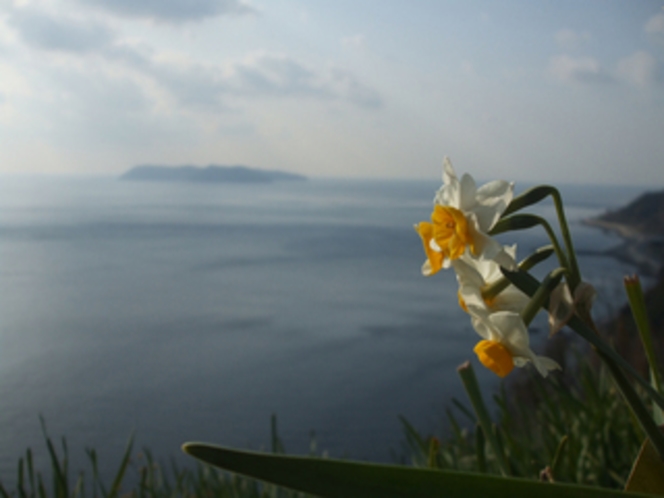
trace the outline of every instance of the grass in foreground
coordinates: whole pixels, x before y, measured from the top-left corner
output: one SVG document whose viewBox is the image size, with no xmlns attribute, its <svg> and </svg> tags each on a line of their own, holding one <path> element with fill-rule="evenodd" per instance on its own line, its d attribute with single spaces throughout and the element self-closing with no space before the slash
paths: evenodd
<svg viewBox="0 0 664 498">
<path fill-rule="evenodd" d="M 494 397 L 499 414 L 494 430 L 506 453 L 511 472 L 514 476 L 613 488 L 623 488 L 633 463 L 645 436 L 604 369 L 596 369 L 584 363 L 573 380 L 553 376 L 545 381 L 536 375 L 529 376 L 523 384 L 511 387 L 511 392 L 502 391 Z M 439 442 L 433 437 L 423 438 L 403 419 L 406 441 L 415 466 L 500 474 L 497 462 L 484 443 L 485 437 L 475 419 L 475 415 L 458 400 L 453 400 L 456 410 L 448 409 L 447 413 L 452 429 L 452 436 Z M 464 420 L 472 426 L 471 430 L 463 428 Z M 521 390 L 515 399 L 514 390 Z"/>
<path fill-rule="evenodd" d="M 603 371 L 582 365 L 574 383 L 560 379 L 545 383 L 535 375 L 529 376 L 526 388 L 530 394 L 513 400 L 505 390 L 493 397 L 498 409 L 498 419 L 494 429 L 505 449 L 510 467 L 515 476 L 617 488 L 624 486 L 630 467 L 644 437 L 638 425 Z M 15 489 L 8 489 L 0 482 L 0 498 L 58 498 L 175 497 L 300 498 L 306 495 L 214 469 L 194 462 L 189 468 L 159 463 L 147 450 L 134 457 L 131 439 L 113 479 L 106 480 L 98 473 L 96 450 L 86 450 L 91 470 L 72 474 L 69 464 L 68 448 L 63 438 L 60 455 L 44 430 L 45 440 L 51 467 L 44 471 L 34 468 L 31 449 L 18 461 Z M 405 442 L 411 465 L 499 474 L 497 462 L 484 443 L 484 437 L 471 410 L 455 399 L 454 406 L 447 411 L 452 435 L 440 440 L 433 437 L 423 437 L 404 419 Z M 274 416 L 272 422 L 272 452 L 283 453 L 283 445 L 277 434 Z M 512 397 L 518 387 L 511 386 Z"/>
</svg>

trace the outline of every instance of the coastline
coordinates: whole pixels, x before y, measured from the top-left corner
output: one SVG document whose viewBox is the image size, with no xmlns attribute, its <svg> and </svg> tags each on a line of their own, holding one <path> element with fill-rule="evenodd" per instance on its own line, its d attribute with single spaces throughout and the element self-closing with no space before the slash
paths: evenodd
<svg viewBox="0 0 664 498">
<path fill-rule="evenodd" d="M 634 265 L 645 276 L 658 277 L 664 266 L 664 236 L 647 234 L 632 224 L 609 221 L 599 218 L 582 219 L 582 224 L 617 234 L 623 240 L 619 244 L 604 251 L 602 253 L 623 262 Z"/>
<path fill-rule="evenodd" d="M 616 222 L 609 221 L 597 218 L 587 218 L 582 220 L 582 224 L 614 233 L 625 239 L 642 239 L 646 238 L 637 228 L 632 225 Z"/>
<path fill-rule="evenodd" d="M 643 201 L 638 200 L 617 212 L 608 213 L 596 218 L 581 220 L 585 225 L 612 232 L 620 236 L 623 242 L 603 252 L 606 255 L 635 266 L 641 275 L 652 278 L 652 282 L 643 288 L 645 303 L 658 357 L 664 359 L 664 309 L 662 305 L 664 298 L 664 227 L 661 222 L 661 207 L 651 209 L 647 217 L 643 212 L 634 213 L 634 206 Z M 615 315 L 601 326 L 612 339 L 617 350 L 642 372 L 647 372 L 648 365 L 639 341 L 630 306 L 626 304 L 619 309 Z M 623 221 L 610 221 L 606 218 L 622 218 Z M 664 203 L 664 195 L 659 194 L 659 202 Z"/>
</svg>

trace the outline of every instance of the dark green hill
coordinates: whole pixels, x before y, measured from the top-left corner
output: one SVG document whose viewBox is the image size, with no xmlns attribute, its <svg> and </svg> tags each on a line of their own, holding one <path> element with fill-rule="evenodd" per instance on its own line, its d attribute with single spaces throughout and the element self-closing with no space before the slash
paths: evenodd
<svg viewBox="0 0 664 498">
<path fill-rule="evenodd" d="M 138 181 L 183 182 L 208 183 L 269 183 L 277 181 L 296 181 L 307 180 L 304 176 L 292 173 L 274 170 L 266 170 L 237 165 L 233 166 L 210 165 L 205 167 L 187 165 L 181 166 L 141 165 L 133 168 L 120 176 L 120 180 Z"/>
</svg>

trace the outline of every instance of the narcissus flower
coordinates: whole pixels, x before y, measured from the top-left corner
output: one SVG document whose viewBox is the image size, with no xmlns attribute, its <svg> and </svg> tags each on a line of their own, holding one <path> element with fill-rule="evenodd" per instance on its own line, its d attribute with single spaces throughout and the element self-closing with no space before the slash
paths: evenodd
<svg viewBox="0 0 664 498">
<path fill-rule="evenodd" d="M 529 300 L 528 296 L 513 285 L 506 282 L 504 288 L 496 288 L 500 281 L 505 280 L 500 270 L 500 265 L 493 260 L 478 260 L 465 255 L 451 262 L 456 273 L 459 286 L 458 296 L 460 306 L 467 312 L 475 316 L 486 315 L 498 311 L 510 311 L 519 312 L 523 310 Z M 516 245 L 511 246 L 504 246 L 503 250 L 512 259 L 516 259 Z"/>
<path fill-rule="evenodd" d="M 515 261 L 505 253 L 499 243 L 490 237 L 488 233 L 498 220 L 513 198 L 513 184 L 503 181 L 494 181 L 477 188 L 475 182 L 471 176 L 465 173 L 459 181 L 448 157 L 444 159 L 443 185 L 435 195 L 431 222 L 421 222 L 414 227 L 422 239 L 427 259 L 422 268 L 423 275 L 431 275 L 450 265 L 450 261 L 457 259 L 467 252 L 479 259 L 491 259 L 508 268 L 514 268 Z"/>
<path fill-rule="evenodd" d="M 537 355 L 530 349 L 527 327 L 518 313 L 509 311 L 499 311 L 485 317 L 472 317 L 472 323 L 475 329 L 483 339 L 475 346 L 474 351 L 482 364 L 501 377 L 505 376 L 511 372 L 514 366 L 521 367 L 525 366 L 528 362 L 532 362 L 542 376 L 546 377 L 550 371 L 561 368 L 553 359 Z"/>
</svg>

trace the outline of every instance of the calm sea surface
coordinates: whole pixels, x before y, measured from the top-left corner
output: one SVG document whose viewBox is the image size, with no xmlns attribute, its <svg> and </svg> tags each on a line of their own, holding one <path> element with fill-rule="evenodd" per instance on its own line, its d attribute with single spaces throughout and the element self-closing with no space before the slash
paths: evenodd
<svg viewBox="0 0 664 498">
<path fill-rule="evenodd" d="M 270 415 L 276 412 L 281 436 L 289 453 L 307 453 L 312 429 L 319 448 L 333 456 L 388 461 L 401 452 L 401 414 L 424 433 L 444 428 L 444 410 L 453 395 L 465 400 L 455 368 L 471 356 L 476 336 L 457 302 L 454 275 L 446 273 L 427 279 L 419 275 L 424 253 L 412 225 L 429 217 L 436 182 L 313 181 L 267 185 L 199 185 L 120 182 L 109 178 L 0 178 L 0 185 L 0 480 L 13 481 L 17 460 L 30 445 L 44 463 L 46 454 L 39 422 L 41 413 L 54 440 L 66 436 L 74 468 L 85 467 L 85 447 L 96 447 L 103 469 L 113 469 L 132 431 L 138 448 L 148 446 L 159 459 L 178 454 L 181 443 L 195 439 L 257 450 L 269 443 Z M 642 189 L 586 186 L 563 189 L 578 250 L 594 253 L 618 243 L 617 238 L 580 225 L 578 220 L 631 201 Z M 602 290 L 597 309 L 603 313 L 621 300 L 621 277 L 633 269 L 608 258 L 591 254 L 580 259 L 586 278 Z M 546 241 L 537 230 L 517 234 L 521 256 Z M 497 385 L 489 373 L 478 368 L 481 383 Z M 541 215 L 553 216 L 549 205 L 536 208 Z"/>
</svg>

